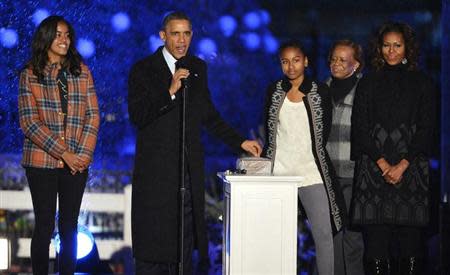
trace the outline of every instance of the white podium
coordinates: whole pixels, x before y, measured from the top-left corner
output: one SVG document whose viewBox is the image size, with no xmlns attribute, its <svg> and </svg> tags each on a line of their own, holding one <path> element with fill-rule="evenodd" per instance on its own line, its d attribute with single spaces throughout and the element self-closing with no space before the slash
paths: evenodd
<svg viewBox="0 0 450 275">
<path fill-rule="evenodd" d="M 257 275 L 296 274 L 297 244 L 297 188 L 303 178 L 298 176 L 261 176 L 239 175 L 227 175 L 219 173 L 224 183 L 225 203 L 224 224 L 223 259 L 223 275 Z"/>
</svg>

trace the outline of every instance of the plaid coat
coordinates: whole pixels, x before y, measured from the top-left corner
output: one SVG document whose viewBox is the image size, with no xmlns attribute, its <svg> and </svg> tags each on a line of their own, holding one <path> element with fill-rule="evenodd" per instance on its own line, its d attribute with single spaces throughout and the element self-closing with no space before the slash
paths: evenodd
<svg viewBox="0 0 450 275">
<path fill-rule="evenodd" d="M 26 167 L 49 168 L 61 168 L 65 166 L 61 156 L 67 150 L 91 161 L 96 143 L 99 124 L 99 114 L 96 94 L 91 73 L 85 64 L 81 64 L 81 74 L 77 77 L 71 74 L 67 74 L 68 88 L 68 110 L 66 114 L 62 113 L 59 89 L 56 81 L 58 69 L 55 65 L 48 65 L 45 70 L 45 74 L 43 79 L 40 83 L 31 68 L 24 69 L 20 75 L 18 103 L 20 126 L 25 136 L 23 148 L 22 166 Z M 67 114 L 66 127 L 64 129 L 64 118 Z"/>
</svg>

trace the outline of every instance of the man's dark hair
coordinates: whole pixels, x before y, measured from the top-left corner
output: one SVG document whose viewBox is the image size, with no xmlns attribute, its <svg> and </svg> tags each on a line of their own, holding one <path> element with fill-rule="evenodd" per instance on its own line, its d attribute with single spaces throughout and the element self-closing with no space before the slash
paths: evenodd
<svg viewBox="0 0 450 275">
<path fill-rule="evenodd" d="M 164 18 L 162 22 L 161 30 L 164 31 L 166 28 L 169 22 L 173 20 L 186 20 L 188 21 L 191 28 L 192 28 L 192 24 L 191 19 L 183 12 L 179 11 L 175 11 L 167 14 Z"/>
</svg>

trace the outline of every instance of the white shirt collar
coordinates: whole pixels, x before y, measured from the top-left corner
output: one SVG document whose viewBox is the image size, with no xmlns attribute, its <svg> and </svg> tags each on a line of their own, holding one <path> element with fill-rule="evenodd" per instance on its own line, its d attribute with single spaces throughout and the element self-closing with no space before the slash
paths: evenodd
<svg viewBox="0 0 450 275">
<path fill-rule="evenodd" d="M 176 73 L 175 72 L 175 64 L 177 61 L 169 52 L 166 48 L 167 47 L 163 47 L 163 48 L 162 52 L 165 60 L 172 74 Z"/>
</svg>

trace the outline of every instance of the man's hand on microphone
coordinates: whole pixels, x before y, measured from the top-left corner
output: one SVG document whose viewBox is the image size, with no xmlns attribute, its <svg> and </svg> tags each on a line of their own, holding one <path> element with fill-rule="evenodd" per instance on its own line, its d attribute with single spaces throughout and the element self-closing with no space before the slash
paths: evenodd
<svg viewBox="0 0 450 275">
<path fill-rule="evenodd" d="M 189 70 L 182 68 L 178 69 L 177 69 L 173 75 L 171 83 L 169 90 L 169 92 L 171 96 L 178 92 L 182 85 L 181 80 L 182 79 L 188 78 L 190 73 Z"/>
<path fill-rule="evenodd" d="M 255 157 L 259 157 L 261 155 L 262 149 L 260 144 L 255 140 L 246 140 L 241 144 L 241 148 L 251 154 Z"/>
</svg>

